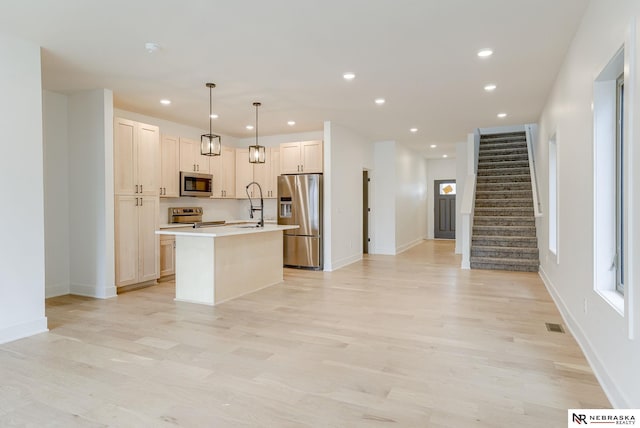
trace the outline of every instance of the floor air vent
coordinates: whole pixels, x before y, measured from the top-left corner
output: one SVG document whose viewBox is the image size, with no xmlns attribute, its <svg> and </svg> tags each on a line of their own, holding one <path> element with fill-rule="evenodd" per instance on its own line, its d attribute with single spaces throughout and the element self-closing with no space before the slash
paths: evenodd
<svg viewBox="0 0 640 428">
<path fill-rule="evenodd" d="M 554 323 L 545 323 L 546 327 L 549 332 L 564 333 L 564 329 L 563 328 L 560 324 Z"/>
</svg>

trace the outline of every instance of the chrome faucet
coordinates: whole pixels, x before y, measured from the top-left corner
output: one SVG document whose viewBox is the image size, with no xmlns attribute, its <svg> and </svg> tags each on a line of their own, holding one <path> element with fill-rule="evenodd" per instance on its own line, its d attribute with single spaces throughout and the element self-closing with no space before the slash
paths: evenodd
<svg viewBox="0 0 640 428">
<path fill-rule="evenodd" d="M 256 226 L 257 227 L 264 227 L 264 208 L 263 195 L 261 187 L 259 183 L 252 181 L 246 187 L 246 192 L 249 199 L 250 205 L 250 218 L 253 219 L 253 211 L 260 211 L 260 219 Z M 248 190 L 251 185 L 255 184 L 258 188 L 260 193 L 260 207 L 254 207 L 252 201 L 251 197 Z"/>
</svg>

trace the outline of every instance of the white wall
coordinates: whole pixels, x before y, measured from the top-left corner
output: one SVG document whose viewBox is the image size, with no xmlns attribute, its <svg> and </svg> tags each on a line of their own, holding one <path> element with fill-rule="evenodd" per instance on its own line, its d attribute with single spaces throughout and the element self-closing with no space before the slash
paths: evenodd
<svg viewBox="0 0 640 428">
<path fill-rule="evenodd" d="M 396 236 L 395 251 L 399 253 L 419 243 L 427 237 L 427 175 L 426 160 L 416 152 L 408 149 L 400 144 L 395 145 L 396 153 L 395 159 L 396 167 L 395 206 L 396 216 Z"/>
<path fill-rule="evenodd" d="M 45 278 L 44 213 L 41 67 L 39 46 L 20 40 L 0 35 L 0 126 L 3 131 L 2 152 L 0 159 L 0 192 L 3 202 L 3 208 L 0 212 L 0 234 L 2 241 L 0 248 L 0 343 L 6 342 L 48 330 L 44 307 Z"/>
<path fill-rule="evenodd" d="M 116 293 L 114 266 L 114 212 L 113 189 L 113 108 L 112 91 L 100 89 L 76 93 L 70 96 L 68 101 L 69 137 L 69 180 L 70 262 L 70 293 L 101 298 L 115 297 Z"/>
<path fill-rule="evenodd" d="M 69 254 L 69 188 L 68 135 L 68 96 L 45 90 L 43 94 L 43 141 L 44 163 L 44 185 L 45 233 L 45 264 L 46 268 L 45 283 L 46 298 L 70 293 Z"/>
<path fill-rule="evenodd" d="M 462 202 L 466 184 L 466 180 L 468 172 L 467 168 L 468 164 L 468 143 L 466 142 L 456 143 L 456 186 L 457 190 L 456 197 L 456 237 L 455 254 L 461 254 L 463 250 L 462 247 L 462 213 L 461 215 Z"/>
<path fill-rule="evenodd" d="M 324 139 L 326 144 L 325 153 L 330 156 L 329 162 L 325 162 L 324 186 L 325 218 L 325 238 L 324 245 L 329 247 L 328 259 L 325 259 L 325 270 L 335 270 L 361 259 L 362 255 L 362 169 L 372 169 L 373 163 L 370 144 L 365 138 L 336 123 L 326 123 Z M 330 223 L 327 230 L 327 219 Z"/>
<path fill-rule="evenodd" d="M 618 1 L 594 0 L 589 5 L 541 116 L 539 135 L 535 148 L 540 196 L 543 214 L 548 212 L 548 141 L 555 133 L 557 138 L 559 183 L 558 226 L 558 242 L 561 252 L 559 265 L 548 251 L 548 217 L 542 217 L 537 223 L 541 263 L 540 273 L 572 332 L 580 344 L 613 405 L 617 407 L 640 408 L 640 338 L 637 333 L 632 339 L 628 335 L 637 327 L 630 315 L 640 316 L 639 282 L 640 278 L 640 227 L 638 221 L 640 210 L 640 180 L 634 170 L 640 163 L 640 151 L 634 149 L 626 154 L 631 157 L 630 184 L 627 202 L 631 208 L 629 244 L 635 251 L 628 265 L 631 282 L 627 284 L 627 310 L 625 316 L 621 315 L 594 290 L 594 243 L 593 116 L 592 109 L 594 80 L 623 44 L 632 23 L 638 28 L 640 2 L 631 0 Z M 640 103 L 637 92 L 640 72 L 636 69 L 625 86 L 625 95 L 633 112 L 633 118 L 626 136 L 629 146 L 637 148 L 640 141 L 635 130 L 640 124 Z M 640 43 L 634 38 L 635 47 L 625 46 L 625 53 L 638 58 Z"/>
<path fill-rule="evenodd" d="M 456 170 L 457 166 L 457 160 L 448 158 L 449 159 L 428 159 L 427 162 L 427 239 L 434 239 L 434 181 L 439 180 L 456 179 L 457 174 Z M 458 211 L 458 202 L 456 199 L 456 211 Z"/>
<path fill-rule="evenodd" d="M 396 255 L 396 249 L 396 176 L 397 162 L 392 161 L 396 159 L 396 141 L 384 141 L 374 143 L 374 174 L 372 178 L 374 199 L 371 204 L 373 214 L 373 229 L 372 244 L 369 249 L 370 254 L 379 254 Z"/>
<path fill-rule="evenodd" d="M 384 141 L 373 144 L 374 174 L 375 187 L 372 208 L 374 215 L 373 223 L 374 235 L 373 244 L 370 249 L 370 253 L 394 255 L 406 250 L 426 238 L 427 206 L 427 161 L 418 153 L 409 149 L 394 141 Z"/>
</svg>

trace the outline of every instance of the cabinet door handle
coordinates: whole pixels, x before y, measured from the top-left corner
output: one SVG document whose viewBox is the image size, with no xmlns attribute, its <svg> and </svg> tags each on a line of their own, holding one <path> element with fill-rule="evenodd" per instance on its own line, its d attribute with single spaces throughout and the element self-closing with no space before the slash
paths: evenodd
<svg viewBox="0 0 640 428">
<path fill-rule="evenodd" d="M 199 171 L 199 163 L 197 166 L 197 171 Z"/>
<path fill-rule="evenodd" d="M 143 193 L 143 185 L 140 185 L 140 193 Z"/>
<path fill-rule="evenodd" d="M 143 198 L 140 198 L 140 206 L 143 206 Z"/>
<path fill-rule="evenodd" d="M 196 164 L 193 164 L 193 170 L 195 173 L 196 169 Z"/>
<path fill-rule="evenodd" d="M 139 187 L 136 183 L 135 188 L 135 192 L 136 194 L 139 193 L 138 188 Z"/>
</svg>

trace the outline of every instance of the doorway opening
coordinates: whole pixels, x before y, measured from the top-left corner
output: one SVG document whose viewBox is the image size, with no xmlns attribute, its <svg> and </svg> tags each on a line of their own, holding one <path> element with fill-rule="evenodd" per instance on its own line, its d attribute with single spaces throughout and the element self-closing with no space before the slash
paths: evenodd
<svg viewBox="0 0 640 428">
<path fill-rule="evenodd" d="M 455 230 L 456 224 L 455 220 L 456 214 L 456 179 L 451 179 L 447 180 L 434 180 L 434 239 L 455 239 Z"/>
<path fill-rule="evenodd" d="M 362 193 L 363 201 L 362 208 L 363 206 L 362 218 L 363 216 L 362 223 L 363 227 L 362 236 L 363 237 L 362 248 L 363 254 L 369 254 L 369 244 L 370 240 L 369 235 L 369 217 L 370 213 L 369 200 L 369 187 L 370 179 L 367 170 L 363 170 L 363 178 L 362 182 L 363 188 Z"/>
</svg>

